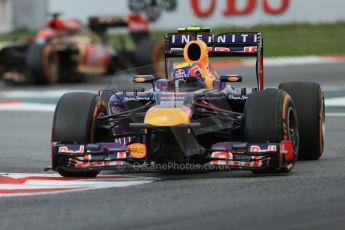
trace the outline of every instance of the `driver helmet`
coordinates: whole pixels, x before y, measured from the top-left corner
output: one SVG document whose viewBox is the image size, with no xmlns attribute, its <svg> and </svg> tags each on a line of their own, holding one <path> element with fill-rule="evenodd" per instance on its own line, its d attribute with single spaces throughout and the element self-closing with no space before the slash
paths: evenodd
<svg viewBox="0 0 345 230">
<path fill-rule="evenodd" d="M 179 64 L 173 69 L 171 78 L 175 83 L 175 87 L 179 88 L 180 87 L 184 85 L 186 85 L 196 83 L 203 87 L 205 86 L 205 81 L 203 77 L 202 78 L 201 70 L 199 66 L 193 63 L 188 62 L 184 62 L 180 64 Z"/>
</svg>

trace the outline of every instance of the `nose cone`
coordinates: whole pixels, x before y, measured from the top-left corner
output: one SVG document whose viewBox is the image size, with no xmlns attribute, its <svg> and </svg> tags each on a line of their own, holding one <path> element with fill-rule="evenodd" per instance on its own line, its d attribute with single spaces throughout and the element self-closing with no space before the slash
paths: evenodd
<svg viewBox="0 0 345 230">
<path fill-rule="evenodd" d="M 147 111 L 144 121 L 146 123 L 155 126 L 174 126 L 182 124 L 186 124 L 190 123 L 191 110 L 187 107 L 177 108 L 161 108 L 153 107 Z"/>
</svg>

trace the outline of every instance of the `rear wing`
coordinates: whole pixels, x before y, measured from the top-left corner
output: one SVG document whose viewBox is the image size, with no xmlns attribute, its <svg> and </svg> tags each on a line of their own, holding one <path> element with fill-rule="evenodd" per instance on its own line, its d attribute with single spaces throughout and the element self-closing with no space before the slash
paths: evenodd
<svg viewBox="0 0 345 230">
<path fill-rule="evenodd" d="M 254 57 L 258 55 L 262 51 L 263 47 L 263 40 L 261 34 L 256 32 L 242 33 L 226 33 L 215 35 L 208 33 L 202 33 L 181 32 L 177 33 L 169 33 L 165 35 L 165 53 L 166 57 L 183 57 L 183 49 L 186 44 L 190 41 L 195 40 L 201 40 L 205 42 L 208 47 L 209 55 L 211 57 L 223 57 L 250 56 Z"/>
<path fill-rule="evenodd" d="M 183 50 L 186 44 L 193 40 L 201 40 L 205 42 L 208 47 L 208 53 L 209 57 L 256 57 L 256 71 L 258 90 L 262 90 L 264 86 L 263 63 L 263 39 L 260 32 L 232 32 L 215 35 L 211 34 L 209 29 L 201 29 L 197 27 L 179 29 L 179 33 L 169 33 L 165 35 L 165 58 L 176 57 L 183 57 Z"/>
</svg>

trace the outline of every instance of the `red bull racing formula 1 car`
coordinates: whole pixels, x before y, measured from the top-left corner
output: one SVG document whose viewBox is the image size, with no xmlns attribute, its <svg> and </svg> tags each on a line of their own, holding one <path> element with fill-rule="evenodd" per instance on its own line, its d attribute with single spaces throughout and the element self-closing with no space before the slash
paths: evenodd
<svg viewBox="0 0 345 230">
<path fill-rule="evenodd" d="M 54 117 L 52 135 L 52 168 L 64 176 L 92 177 L 97 175 L 101 170 L 114 169 L 119 167 L 146 166 L 170 164 L 175 166 L 188 165 L 207 167 L 250 170 L 255 173 L 290 172 L 298 159 L 315 160 L 323 154 L 325 114 L 323 92 L 318 84 L 305 82 L 291 82 L 281 84 L 278 89 L 264 89 L 263 58 L 263 39 L 261 33 L 228 33 L 212 35 L 210 29 L 192 28 L 179 28 L 178 33 L 170 33 L 165 35 L 165 49 L 166 79 L 158 79 L 151 75 L 138 75 L 133 77 L 134 83 L 152 83 L 153 89 L 146 91 L 137 90 L 112 92 L 111 98 L 104 97 L 105 90 L 100 90 L 98 95 L 90 93 L 68 93 L 62 96 L 57 105 Z M 244 88 L 235 90 L 233 83 L 241 81 L 243 76 L 235 74 L 218 75 L 209 60 L 213 57 L 256 57 L 257 87 L 251 90 Z"/>
</svg>

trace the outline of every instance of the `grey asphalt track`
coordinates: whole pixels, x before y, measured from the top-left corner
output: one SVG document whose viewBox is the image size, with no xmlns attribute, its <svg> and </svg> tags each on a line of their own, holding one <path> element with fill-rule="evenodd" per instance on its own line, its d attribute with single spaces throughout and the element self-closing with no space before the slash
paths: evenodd
<svg viewBox="0 0 345 230">
<path fill-rule="evenodd" d="M 290 175 L 277 175 L 259 176 L 246 172 L 235 171 L 227 172 L 215 172 L 187 175 L 161 175 L 154 173 L 140 173 L 139 176 L 153 176 L 161 178 L 159 182 L 131 187 L 24 197 L 0 198 L 0 229 L 145 229 L 303 229 L 345 229 L 345 156 L 344 149 L 345 117 L 326 117 L 326 147 L 324 156 L 318 161 L 299 162 Z M 27 113 L 0 111 L 0 172 L 17 172 L 40 173 L 44 167 L 50 164 L 49 155 L 49 145 L 52 117 L 52 113 L 40 112 L 31 112 Z M 291 76 L 291 80 L 305 80 L 321 82 L 326 88 L 345 86 L 344 76 L 345 66 L 338 64 L 322 66 L 314 65 L 291 67 L 276 67 L 267 69 L 267 81 L 272 85 L 278 83 L 281 78 Z M 107 81 L 107 78 L 103 83 L 93 84 L 93 80 L 81 86 L 58 86 L 50 87 L 56 89 L 76 88 L 88 90 L 96 88 Z M 9 89 L 5 86 L 0 86 L 0 90 Z M 283 68 L 290 73 L 282 73 Z"/>
</svg>

